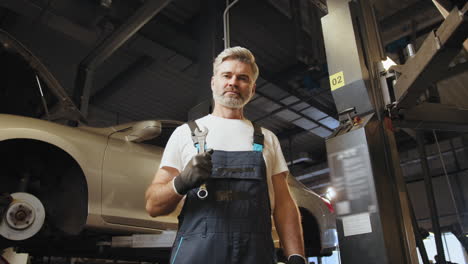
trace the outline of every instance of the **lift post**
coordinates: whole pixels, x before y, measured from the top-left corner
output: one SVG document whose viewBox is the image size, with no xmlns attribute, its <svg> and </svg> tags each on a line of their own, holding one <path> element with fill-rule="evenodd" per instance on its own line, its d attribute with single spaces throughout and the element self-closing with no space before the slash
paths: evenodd
<svg viewBox="0 0 468 264">
<path fill-rule="evenodd" d="M 328 0 L 329 14 L 322 18 L 322 24 L 332 93 L 338 112 L 350 114 L 348 119 L 340 117 L 342 124 L 326 142 L 329 166 L 333 186 L 336 190 L 335 208 L 337 213 L 337 227 L 339 235 L 339 246 L 343 264 L 354 263 L 418 263 L 414 233 L 406 187 L 402 176 L 396 144 L 390 122 L 383 115 L 387 103 L 382 92 L 382 85 L 387 84 L 382 78 L 379 65 L 385 56 L 382 47 L 375 15 L 369 1 Z M 349 109 L 355 110 L 351 116 Z"/>
</svg>

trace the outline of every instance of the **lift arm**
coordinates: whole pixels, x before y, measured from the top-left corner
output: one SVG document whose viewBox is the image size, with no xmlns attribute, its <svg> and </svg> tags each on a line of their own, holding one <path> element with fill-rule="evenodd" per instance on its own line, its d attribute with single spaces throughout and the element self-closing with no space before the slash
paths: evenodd
<svg viewBox="0 0 468 264">
<path fill-rule="evenodd" d="M 440 27 L 434 32 L 429 33 L 416 55 L 400 68 L 401 74 L 394 87 L 397 104 L 397 108 L 401 108 L 408 109 L 415 105 L 418 99 L 424 92 L 430 84 L 439 79 L 439 75 L 448 69 L 448 65 L 461 50 L 463 42 L 466 40 L 468 32 L 467 20 L 465 15 L 468 8 L 467 3 L 460 12 L 456 6 L 450 13 Z"/>
</svg>

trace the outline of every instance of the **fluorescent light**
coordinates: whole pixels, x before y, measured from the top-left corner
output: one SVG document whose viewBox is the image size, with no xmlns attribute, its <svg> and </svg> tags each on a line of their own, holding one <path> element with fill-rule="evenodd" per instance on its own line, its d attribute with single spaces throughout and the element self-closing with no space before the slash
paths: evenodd
<svg viewBox="0 0 468 264">
<path fill-rule="evenodd" d="M 391 58 L 387 57 L 388 58 L 384 61 L 382 61 L 383 66 L 386 71 L 388 71 L 388 69 L 392 66 L 397 65 Z"/>
<path fill-rule="evenodd" d="M 327 199 L 331 201 L 336 195 L 336 193 L 332 187 L 329 187 L 326 192 L 326 195 L 325 195 Z"/>
</svg>

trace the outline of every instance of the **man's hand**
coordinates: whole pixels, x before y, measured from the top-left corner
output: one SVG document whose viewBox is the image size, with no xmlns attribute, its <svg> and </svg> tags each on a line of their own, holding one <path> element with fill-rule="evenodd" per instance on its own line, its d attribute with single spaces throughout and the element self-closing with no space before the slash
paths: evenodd
<svg viewBox="0 0 468 264">
<path fill-rule="evenodd" d="M 288 257 L 288 262 L 287 260 L 286 264 L 305 264 L 307 263 L 305 258 L 303 256 L 297 255 L 292 255 Z"/>
<path fill-rule="evenodd" d="M 210 149 L 205 152 L 195 155 L 188 163 L 182 172 L 178 176 L 174 178 L 174 187 L 176 192 L 181 195 L 185 195 L 188 191 L 203 184 L 207 180 L 211 174 L 212 167 L 211 156 L 214 150 Z"/>
</svg>

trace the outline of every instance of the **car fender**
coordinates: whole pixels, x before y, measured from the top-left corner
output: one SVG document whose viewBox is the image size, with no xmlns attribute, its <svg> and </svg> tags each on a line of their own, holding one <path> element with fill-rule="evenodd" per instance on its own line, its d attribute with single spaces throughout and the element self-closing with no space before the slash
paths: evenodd
<svg viewBox="0 0 468 264">
<path fill-rule="evenodd" d="M 337 238 L 334 234 L 336 234 L 336 229 L 335 214 L 331 212 L 324 202 L 320 196 L 313 192 L 309 190 L 293 176 L 289 175 L 288 179 L 288 183 L 290 187 L 292 195 L 296 202 L 298 206 L 306 210 L 314 217 L 317 222 L 320 234 L 320 242 L 322 250 L 336 246 L 336 242 Z"/>
<path fill-rule="evenodd" d="M 86 179 L 88 189 L 89 215 L 100 215 L 101 211 L 101 179 L 102 161 L 107 141 L 107 137 L 82 130 L 57 124 L 43 120 L 18 116 L 0 114 L 0 141 L 15 139 L 21 139 L 36 140 L 53 145 L 62 150 L 72 157 L 77 163 L 83 172 Z M 101 143 L 101 147 L 97 146 Z"/>
</svg>

